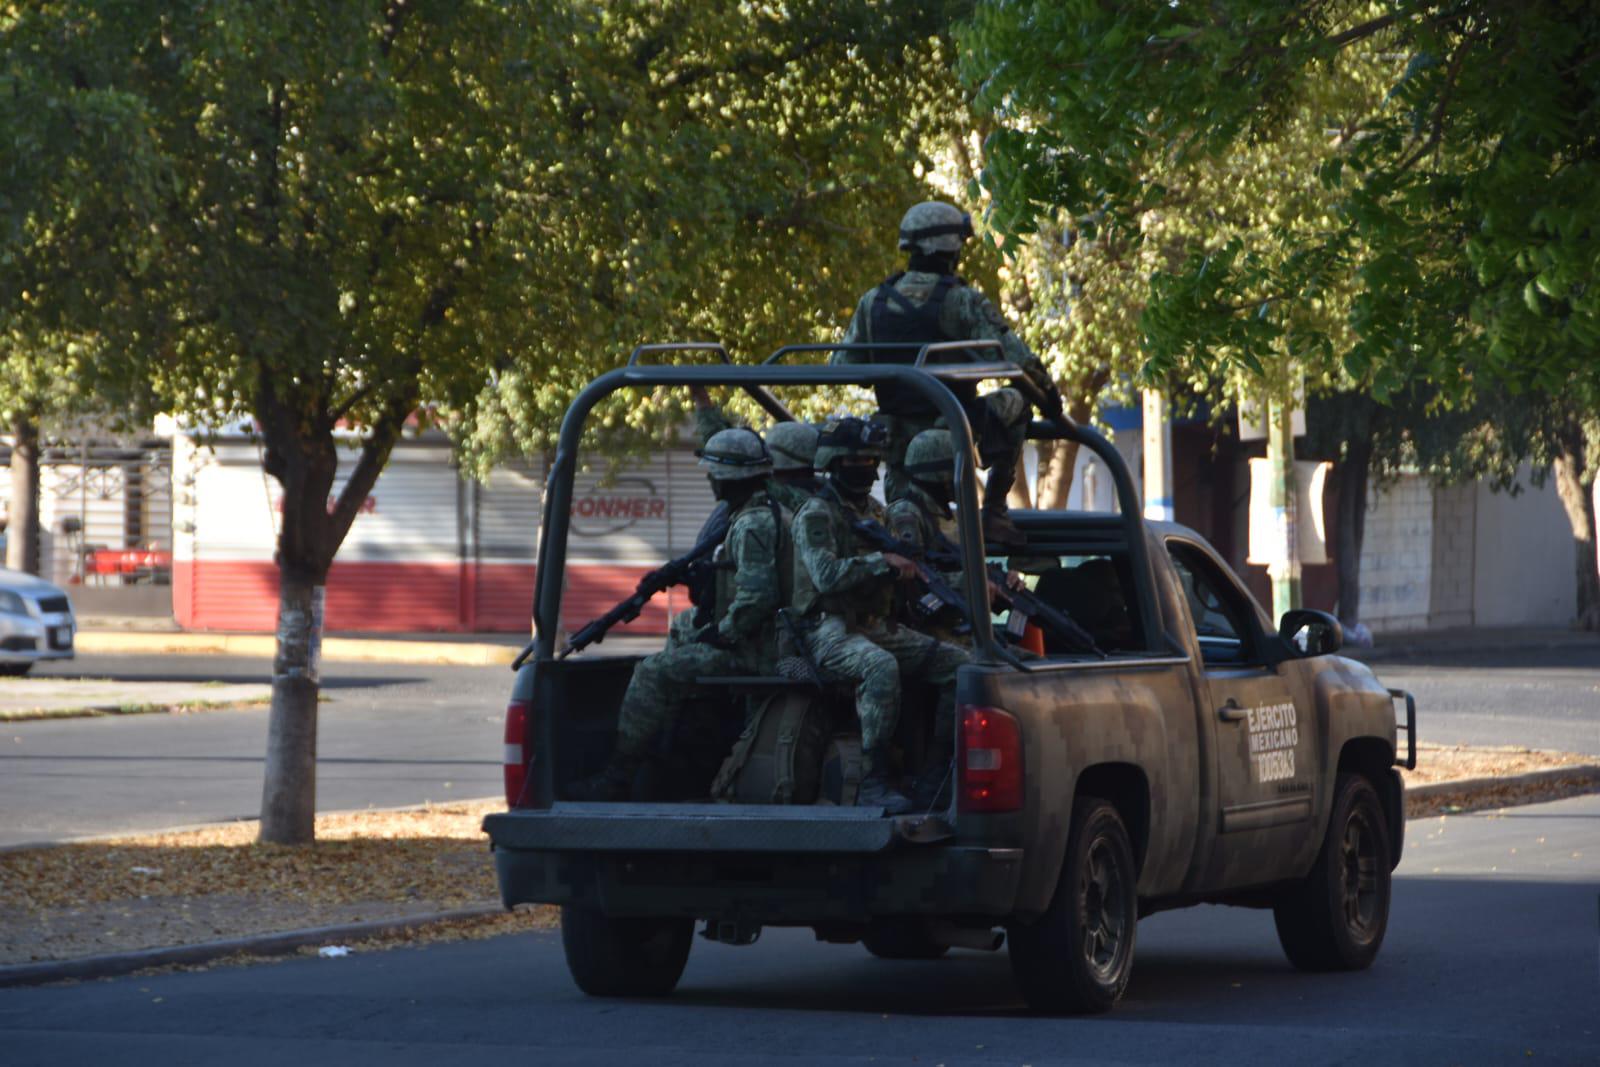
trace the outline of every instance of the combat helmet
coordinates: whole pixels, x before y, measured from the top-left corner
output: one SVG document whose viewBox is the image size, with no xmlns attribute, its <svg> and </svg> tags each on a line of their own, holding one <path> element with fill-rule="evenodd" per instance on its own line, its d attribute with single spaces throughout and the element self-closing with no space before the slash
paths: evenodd
<svg viewBox="0 0 1600 1067">
<path fill-rule="evenodd" d="M 906 473 L 914 482 L 924 483 L 941 491 L 934 495 L 953 496 L 954 477 L 953 472 L 954 451 L 952 439 L 948 430 L 935 428 L 923 431 L 912 438 L 908 445 L 903 466 Z"/>
<path fill-rule="evenodd" d="M 813 469 L 820 431 L 812 424 L 798 421 L 777 422 L 767 430 L 764 439 L 771 456 L 774 471 L 804 470 L 808 472 Z"/>
<path fill-rule="evenodd" d="M 741 427 L 725 429 L 713 434 L 696 454 L 699 458 L 699 466 L 712 481 L 731 481 L 770 476 L 773 470 L 773 459 L 761 437 L 753 430 Z"/>
<path fill-rule="evenodd" d="M 888 430 L 883 424 L 852 416 L 828 420 L 818 437 L 817 447 L 813 462 L 815 471 L 825 471 L 836 460 L 848 455 L 857 455 L 879 460 L 883 458 L 888 442 Z"/>
<path fill-rule="evenodd" d="M 973 235 L 971 215 L 948 203 L 939 201 L 925 201 L 912 206 L 900 221 L 898 249 L 927 255 L 959 251 L 964 241 Z"/>
</svg>

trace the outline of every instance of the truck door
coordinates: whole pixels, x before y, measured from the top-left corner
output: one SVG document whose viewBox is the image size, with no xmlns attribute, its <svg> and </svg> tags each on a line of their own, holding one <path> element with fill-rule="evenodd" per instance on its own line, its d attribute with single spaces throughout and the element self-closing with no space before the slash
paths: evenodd
<svg viewBox="0 0 1600 1067">
<path fill-rule="evenodd" d="M 1314 727 L 1297 710 L 1288 685 L 1264 654 L 1264 633 L 1247 591 L 1202 548 L 1175 538 L 1167 544 L 1196 635 L 1202 663 L 1201 710 L 1213 734 L 1219 804 L 1217 845 L 1204 880 L 1211 885 L 1244 886 L 1290 876 L 1311 830 Z"/>
</svg>

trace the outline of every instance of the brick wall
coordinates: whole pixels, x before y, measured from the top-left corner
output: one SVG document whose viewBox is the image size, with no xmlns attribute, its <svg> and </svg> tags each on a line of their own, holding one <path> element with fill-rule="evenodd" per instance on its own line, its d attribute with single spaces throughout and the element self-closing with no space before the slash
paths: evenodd
<svg viewBox="0 0 1600 1067">
<path fill-rule="evenodd" d="M 1385 488 L 1370 491 L 1361 563 L 1362 619 L 1373 631 L 1386 632 L 1422 629 L 1429 625 L 1433 547 L 1433 491 L 1425 479 L 1407 474 Z"/>
<path fill-rule="evenodd" d="M 1429 627 L 1434 629 L 1469 626 L 1474 624 L 1474 585 L 1477 485 L 1470 484 L 1434 490 L 1431 591 Z"/>
</svg>

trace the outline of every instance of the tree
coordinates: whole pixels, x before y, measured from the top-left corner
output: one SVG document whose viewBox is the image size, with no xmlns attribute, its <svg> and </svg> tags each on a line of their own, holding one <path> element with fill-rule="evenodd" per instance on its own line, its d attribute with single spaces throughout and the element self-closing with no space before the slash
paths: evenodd
<svg viewBox="0 0 1600 1067">
<path fill-rule="evenodd" d="M 81 279 L 68 319 L 105 337 L 128 381 L 147 383 L 174 410 L 203 420 L 252 413 L 282 499 L 278 638 L 261 832 L 264 841 L 308 841 L 313 832 L 320 589 L 340 543 L 409 420 L 443 423 L 478 462 L 547 442 L 572 392 L 638 342 L 683 333 L 718 336 L 744 350 L 825 330 L 859 284 L 854 268 L 870 252 L 917 192 L 920 149 L 907 115 L 928 116 L 936 103 L 909 90 L 937 66 L 944 5 L 798 3 L 774 10 L 740 3 L 401 1 L 372 5 L 124 2 L 86 7 L 68 2 L 36 5 L 0 19 L 8 54 L 29 55 L 30 85 L 47 99 L 116 101 L 115 135 L 142 178 L 116 193 L 99 190 L 84 217 L 112 231 L 110 268 Z M 27 111 L 14 116 L 22 134 L 48 146 L 40 174 L 58 183 L 74 175 L 98 191 L 95 143 L 77 123 L 56 127 Z M 618 431 L 657 433 L 677 415 L 674 403 L 647 398 L 606 410 Z M 354 462 L 341 471 L 340 427 L 354 430 Z M 36 256 L 31 269 L 49 271 L 59 260 Z"/>
<path fill-rule="evenodd" d="M 1230 363 L 1252 368 L 1270 356 L 1281 336 L 1279 310 L 1307 306 L 1340 279 L 1351 279 L 1348 348 L 1332 347 L 1348 376 L 1382 400 L 1421 376 L 1457 405 L 1489 400 L 1508 388 L 1572 398 L 1580 428 L 1600 410 L 1600 294 L 1592 283 L 1600 258 L 1596 103 L 1600 100 L 1600 12 L 1591 5 L 1552 0 L 1508 7 L 1481 0 L 1286 5 L 1264 0 L 1117 6 L 1083 3 L 980 3 L 967 35 L 966 66 L 983 102 L 1005 120 L 990 142 L 987 175 L 999 224 L 1020 230 L 1059 206 L 1121 226 L 1182 194 L 1164 182 L 1170 167 L 1237 157 L 1277 138 L 1288 116 L 1310 112 L 1335 150 L 1320 167 L 1294 175 L 1305 186 L 1331 193 L 1326 222 L 1314 230 L 1269 232 L 1264 251 L 1232 246 L 1164 268 L 1155 278 L 1143 325 L 1156 364 Z M 1594 626 L 1593 535 L 1590 442 L 1568 425 L 1558 463 L 1581 572 L 1579 620 Z M 1321 103 L 1329 79 L 1365 67 L 1388 75 L 1363 107 L 1330 108 Z"/>
</svg>

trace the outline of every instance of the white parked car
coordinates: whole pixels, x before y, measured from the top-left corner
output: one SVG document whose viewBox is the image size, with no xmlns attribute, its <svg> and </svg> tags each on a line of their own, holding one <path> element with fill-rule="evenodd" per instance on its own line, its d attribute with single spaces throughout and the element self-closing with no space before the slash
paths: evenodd
<svg viewBox="0 0 1600 1067">
<path fill-rule="evenodd" d="M 25 674 L 37 662 L 44 660 L 70 659 L 74 656 L 75 619 L 69 597 L 60 587 L 23 572 L 0 568 L 0 676 Z"/>
</svg>

